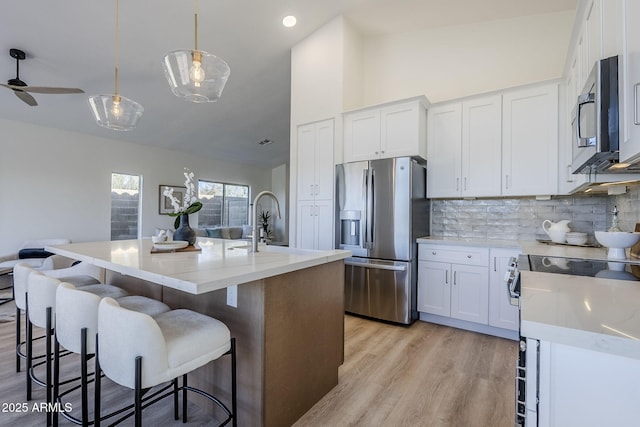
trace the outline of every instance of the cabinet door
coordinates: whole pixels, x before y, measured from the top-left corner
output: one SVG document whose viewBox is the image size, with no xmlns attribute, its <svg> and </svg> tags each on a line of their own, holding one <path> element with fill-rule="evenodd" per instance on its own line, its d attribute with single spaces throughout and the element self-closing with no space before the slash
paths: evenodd
<svg viewBox="0 0 640 427">
<path fill-rule="evenodd" d="M 451 317 L 467 321 L 484 324 L 488 324 L 488 269 L 485 267 L 453 264 L 452 267 L 453 276 L 451 290 Z"/>
<path fill-rule="evenodd" d="M 623 46 L 624 55 L 623 62 L 623 91 L 620 104 L 624 106 L 620 116 L 624 118 L 623 130 L 624 129 L 622 141 L 620 145 L 620 162 L 634 162 L 640 158 L 640 88 L 640 27 L 637 23 L 640 12 L 640 2 L 636 0 L 625 0 L 623 14 L 625 20 Z"/>
<path fill-rule="evenodd" d="M 509 258 L 518 256 L 521 251 L 512 249 L 501 249 L 497 248 L 490 251 L 491 264 L 491 270 L 489 274 L 489 325 L 516 331 L 519 330 L 519 307 L 511 305 L 510 300 L 504 280 L 509 264 Z"/>
<path fill-rule="evenodd" d="M 315 247 L 312 249 L 323 250 L 331 250 L 335 248 L 335 239 L 333 231 L 334 222 L 333 201 L 331 200 L 316 200 L 315 211 L 316 228 L 315 232 L 316 236 L 315 241 Z"/>
<path fill-rule="evenodd" d="M 428 120 L 427 159 L 428 163 L 427 172 L 427 196 L 431 198 L 448 197 L 460 196 L 461 159 L 462 135 L 462 103 L 454 103 L 441 106 L 433 107 L 428 110 Z"/>
<path fill-rule="evenodd" d="M 349 162 L 367 160 L 379 158 L 380 152 L 380 108 L 344 114 L 344 162 Z"/>
<path fill-rule="evenodd" d="M 451 264 L 426 261 L 418 261 L 418 284 L 417 307 L 418 311 L 438 315 L 449 317 L 450 315 L 451 293 L 450 289 L 451 271 Z"/>
<path fill-rule="evenodd" d="M 601 0 L 592 0 L 587 7 L 587 12 L 585 18 L 585 32 L 587 45 L 586 50 L 586 67 L 590 70 L 595 65 L 596 61 L 602 58 L 602 31 Z"/>
<path fill-rule="evenodd" d="M 418 155 L 423 155 L 424 151 L 421 146 L 426 141 L 423 141 L 424 135 L 420 126 L 425 120 L 425 118 L 420 118 L 420 114 L 426 114 L 417 101 L 409 103 L 383 107 L 381 111 L 381 127 L 380 158 L 387 158 Z"/>
<path fill-rule="evenodd" d="M 298 202 L 297 211 L 297 220 L 296 247 L 302 249 L 314 249 L 316 237 L 316 222 L 314 214 L 315 210 L 315 205 L 313 201 L 304 201 Z"/>
<path fill-rule="evenodd" d="M 503 96 L 503 172 L 502 195 L 515 196 L 538 195 L 550 195 L 557 194 L 558 178 L 558 84 L 552 84 L 507 92 Z"/>
<path fill-rule="evenodd" d="M 314 195 L 316 199 L 333 199 L 334 177 L 334 120 L 327 120 L 316 124 L 315 152 L 314 156 L 315 160 L 314 166 L 315 170 L 315 190 Z"/>
<path fill-rule="evenodd" d="M 316 128 L 315 123 L 312 123 L 298 127 L 297 144 L 297 200 L 312 200 L 316 191 L 315 164 L 316 148 Z"/>
<path fill-rule="evenodd" d="M 500 194 L 501 184 L 501 157 L 502 143 L 501 139 L 502 99 L 499 95 L 462 102 L 462 163 L 461 190 L 462 196 L 471 197 L 496 196 Z"/>
</svg>

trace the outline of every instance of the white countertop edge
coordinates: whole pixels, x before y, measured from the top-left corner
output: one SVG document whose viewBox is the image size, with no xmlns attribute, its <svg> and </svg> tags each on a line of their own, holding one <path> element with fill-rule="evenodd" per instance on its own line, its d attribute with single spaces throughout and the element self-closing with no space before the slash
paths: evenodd
<svg viewBox="0 0 640 427">
<path fill-rule="evenodd" d="M 640 341 L 628 338 L 599 333 L 530 321 L 522 320 L 521 325 L 521 335 L 530 338 L 577 347 L 589 350 L 612 354 L 635 359 L 640 359 Z"/>
<path fill-rule="evenodd" d="M 299 259 L 282 264 L 278 262 L 273 265 L 263 265 L 257 270 L 251 271 L 200 283 L 151 272 L 100 259 L 55 246 L 49 246 L 44 249 L 51 252 L 91 264 L 125 275 L 148 281 L 191 294 L 201 294 L 237 285 L 328 263 L 342 260 L 351 256 L 351 252 L 342 250 L 317 251 L 311 250 L 301 250 L 293 248 L 272 247 L 273 253 L 281 253 L 286 256 L 292 253 L 298 255 Z"/>
</svg>

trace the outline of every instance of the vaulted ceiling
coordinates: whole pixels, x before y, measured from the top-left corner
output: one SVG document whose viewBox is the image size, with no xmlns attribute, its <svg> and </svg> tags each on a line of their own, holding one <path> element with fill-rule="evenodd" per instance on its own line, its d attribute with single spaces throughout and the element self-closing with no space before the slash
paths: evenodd
<svg viewBox="0 0 640 427">
<path fill-rule="evenodd" d="M 10 90 L 0 88 L 0 118 L 148 145 L 184 151 L 223 160 L 253 164 L 269 167 L 287 162 L 289 150 L 290 48 L 334 17 L 343 14 L 365 35 L 397 33 L 450 25 L 459 25 L 575 9 L 578 0 L 321 0 L 199 0 L 199 48 L 222 57 L 231 66 L 231 75 L 221 99 L 217 103 L 193 104 L 174 97 L 166 82 L 160 62 L 168 50 L 194 47 L 194 2 L 159 0 L 151 2 L 120 0 L 119 67 L 119 93 L 144 105 L 145 111 L 136 129 L 129 132 L 116 132 L 98 127 L 91 116 L 87 102 L 88 95 L 114 93 L 115 37 L 115 1 L 52 0 L 10 0 L 4 5 L 0 20 L 0 81 L 15 78 L 15 61 L 8 55 L 11 47 L 26 51 L 27 58 L 20 66 L 20 78 L 32 86 L 81 87 L 87 94 L 73 95 L 33 94 L 39 105 L 33 108 L 20 101 Z M 282 17 L 290 14 L 297 15 L 298 25 L 290 30 L 281 25 Z M 257 142 L 265 139 L 274 140 L 272 144 L 260 147 Z"/>
</svg>

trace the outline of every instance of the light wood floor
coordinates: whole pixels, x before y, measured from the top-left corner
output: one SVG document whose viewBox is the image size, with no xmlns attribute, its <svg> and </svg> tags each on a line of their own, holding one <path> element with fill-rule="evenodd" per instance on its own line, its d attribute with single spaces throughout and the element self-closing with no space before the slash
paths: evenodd
<svg viewBox="0 0 640 427">
<path fill-rule="evenodd" d="M 340 383 L 296 423 L 295 427 L 312 426 L 420 426 L 437 427 L 441 426 L 490 427 L 513 426 L 514 370 L 517 347 L 516 342 L 422 322 L 407 327 L 384 324 L 352 316 L 346 316 L 345 364 L 340 368 Z M 24 372 L 15 373 L 14 342 L 15 323 L 11 315 L 15 309 L 12 303 L 0 306 L 0 425 L 31 426 L 45 426 L 45 415 L 31 410 L 34 403 L 44 402 L 44 389 L 34 385 L 33 401 L 28 403 L 29 411 L 25 413 L 6 411 L 9 403 L 25 403 L 24 388 Z M 144 410 L 144 424 L 150 426 L 178 426 L 183 424 L 172 419 L 172 407 L 170 399 Z M 103 407 L 115 407 L 133 398 L 129 391 L 109 383 L 108 379 L 104 382 L 107 399 Z M 212 426 L 217 424 L 195 405 L 190 405 L 190 416 L 187 426 Z M 72 355 L 64 361 L 63 368 L 67 372 L 77 371 L 77 359 Z M 62 418 L 59 425 L 73 425 Z M 79 411 L 79 402 L 72 400 L 74 407 Z M 125 421 L 124 426 L 133 424 Z"/>
</svg>

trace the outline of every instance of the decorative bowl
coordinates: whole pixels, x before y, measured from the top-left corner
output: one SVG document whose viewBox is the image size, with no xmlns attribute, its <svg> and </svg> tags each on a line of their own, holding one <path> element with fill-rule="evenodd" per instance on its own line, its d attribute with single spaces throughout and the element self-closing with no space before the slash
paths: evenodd
<svg viewBox="0 0 640 427">
<path fill-rule="evenodd" d="M 624 232 L 595 231 L 595 239 L 603 246 L 609 248 L 607 256 L 610 259 L 626 259 L 625 249 L 633 246 L 640 241 L 640 233 Z"/>
<path fill-rule="evenodd" d="M 568 244 L 575 245 L 585 245 L 587 242 L 587 234 L 583 232 L 570 232 L 566 234 L 566 240 Z"/>
</svg>

